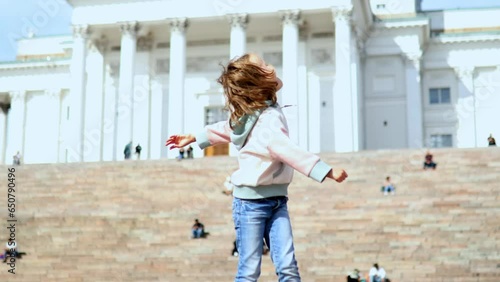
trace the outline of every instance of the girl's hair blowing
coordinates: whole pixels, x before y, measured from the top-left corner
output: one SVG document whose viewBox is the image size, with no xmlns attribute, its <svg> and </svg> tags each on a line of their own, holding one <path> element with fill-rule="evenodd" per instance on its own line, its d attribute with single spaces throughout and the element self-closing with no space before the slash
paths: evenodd
<svg viewBox="0 0 500 282">
<path fill-rule="evenodd" d="M 270 100 L 272 104 L 276 103 L 276 99 L 277 82 L 274 74 L 262 68 L 250 60 L 252 56 L 257 56 L 252 54 L 246 54 L 236 59 L 230 61 L 226 67 L 222 66 L 223 70 L 217 82 L 222 84 L 226 98 L 226 108 L 231 112 L 230 121 L 230 125 L 237 124 L 239 119 L 245 114 L 251 114 L 257 110 L 267 107 L 266 101 Z"/>
</svg>

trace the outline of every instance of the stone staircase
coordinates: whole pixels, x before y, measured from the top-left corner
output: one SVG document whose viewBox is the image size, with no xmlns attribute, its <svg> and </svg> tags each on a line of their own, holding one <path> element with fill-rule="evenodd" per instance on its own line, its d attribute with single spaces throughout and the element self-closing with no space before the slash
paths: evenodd
<svg viewBox="0 0 500 282">
<path fill-rule="evenodd" d="M 16 275 L 9 274 L 7 265 L 1 266 L 0 281 L 197 281 L 233 281 L 238 259 L 230 255 L 234 234 L 231 212 L 231 198 L 222 194 L 224 180 L 237 166 L 236 159 L 228 157 L 214 157 L 179 161 L 171 160 L 112 162 L 75 164 L 26 165 L 17 168 L 16 213 L 18 220 L 16 233 L 19 250 L 29 254 L 16 263 Z M 349 174 L 348 181 L 340 185 L 331 181 L 320 184 L 297 173 L 289 191 L 289 205 L 302 281 L 343 281 L 350 270 L 358 267 L 365 276 L 373 263 L 377 262 L 384 267 L 392 281 L 416 282 L 473 281 L 500 282 L 500 148 L 446 149 L 432 151 L 439 168 L 435 171 L 422 171 L 424 150 L 370 151 L 341 154 L 322 154 L 322 159 L 336 167 L 344 167 Z M 190 229 L 194 218 L 199 218 L 211 235 L 206 239 L 190 240 Z M 264 256 L 260 281 L 277 281 L 270 257 Z M 397 187 L 396 195 L 385 196 L 379 191 L 382 182 L 389 174 Z M 4 191 L 0 206 L 2 223 L 6 226 L 7 199 Z M 7 167 L 1 166 L 0 183 L 6 188 Z M 0 240 L 7 240 L 8 230 L 3 227 Z"/>
</svg>

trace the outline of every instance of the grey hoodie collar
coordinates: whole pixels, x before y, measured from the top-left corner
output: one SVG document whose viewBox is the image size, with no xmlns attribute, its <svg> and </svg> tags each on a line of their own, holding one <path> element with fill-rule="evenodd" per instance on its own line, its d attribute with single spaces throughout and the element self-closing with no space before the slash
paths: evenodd
<svg viewBox="0 0 500 282">
<path fill-rule="evenodd" d="M 235 125 L 233 123 L 233 130 L 230 136 L 232 142 L 236 147 L 239 150 L 244 146 L 249 135 L 261 114 L 266 108 L 263 108 L 256 111 L 252 114 L 246 114 L 239 119 L 239 124 Z M 278 105 L 277 103 L 273 104 L 269 100 L 265 103 L 271 107 L 277 107 Z"/>
</svg>

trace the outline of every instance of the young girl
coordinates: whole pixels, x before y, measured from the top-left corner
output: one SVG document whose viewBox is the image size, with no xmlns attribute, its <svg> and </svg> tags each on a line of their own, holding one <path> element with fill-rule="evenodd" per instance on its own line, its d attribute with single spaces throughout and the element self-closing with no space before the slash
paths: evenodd
<svg viewBox="0 0 500 282">
<path fill-rule="evenodd" d="M 315 155 L 300 148 L 289 139 L 287 122 L 281 108 L 276 102 L 276 92 L 281 89 L 282 83 L 272 66 L 267 64 L 256 54 L 246 54 L 230 62 L 224 69 L 218 81 L 223 87 L 227 107 L 231 114 L 229 120 L 206 126 L 204 131 L 197 135 L 171 135 L 165 144 L 171 149 L 184 147 L 193 142 L 197 142 L 201 149 L 215 145 L 232 142 L 238 150 L 239 169 L 231 175 L 233 187 L 233 217 L 236 233 L 237 248 L 239 252 L 239 262 L 235 281 L 257 281 L 260 271 L 264 238 L 271 251 L 271 258 L 275 266 L 279 281 L 301 281 L 295 257 L 291 225 L 287 207 L 287 189 L 292 179 L 294 169 L 321 183 L 327 177 L 341 183 L 347 176 L 344 169 L 334 170 Z"/>
</svg>

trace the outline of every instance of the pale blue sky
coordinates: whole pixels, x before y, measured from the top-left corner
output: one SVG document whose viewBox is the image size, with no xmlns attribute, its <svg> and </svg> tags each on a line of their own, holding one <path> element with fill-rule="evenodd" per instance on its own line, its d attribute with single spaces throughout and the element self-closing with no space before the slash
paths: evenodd
<svg viewBox="0 0 500 282">
<path fill-rule="evenodd" d="M 64 0 L 0 0 L 0 61 L 14 61 L 16 51 L 15 40 L 21 38 L 26 37 L 30 30 L 34 31 L 36 35 L 42 36 L 49 35 L 70 34 L 71 30 L 70 26 L 71 18 L 71 6 Z M 458 8 L 472 8 L 481 7 L 500 6 L 500 0 L 423 0 L 422 5 L 423 10 L 453 9 Z"/>
</svg>

